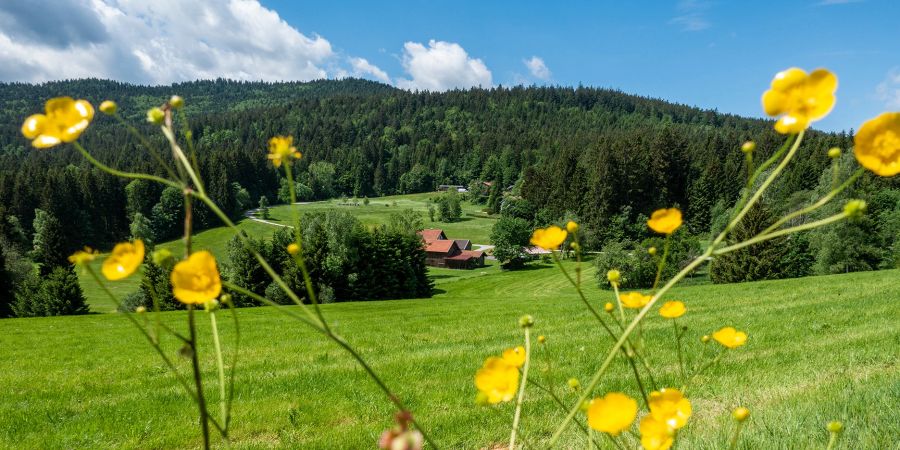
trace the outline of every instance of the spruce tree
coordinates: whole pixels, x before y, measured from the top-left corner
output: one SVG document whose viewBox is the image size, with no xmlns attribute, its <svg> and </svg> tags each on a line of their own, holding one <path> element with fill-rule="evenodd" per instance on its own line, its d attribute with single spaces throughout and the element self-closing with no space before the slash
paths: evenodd
<svg viewBox="0 0 900 450">
<path fill-rule="evenodd" d="M 782 278 L 783 264 L 787 250 L 786 239 L 782 237 L 766 241 L 718 256 L 713 261 L 710 266 L 710 279 L 715 283 L 729 283 Z M 749 239 L 757 235 L 774 222 L 774 216 L 766 206 L 759 204 L 750 209 L 741 222 L 734 228 L 729 238 L 729 243 L 741 242 Z"/>
<path fill-rule="evenodd" d="M 58 219 L 51 214 L 41 209 L 36 209 L 35 211 L 32 259 L 40 266 L 42 275 L 46 275 L 56 267 L 68 265 L 65 240 L 62 225 Z"/>
</svg>

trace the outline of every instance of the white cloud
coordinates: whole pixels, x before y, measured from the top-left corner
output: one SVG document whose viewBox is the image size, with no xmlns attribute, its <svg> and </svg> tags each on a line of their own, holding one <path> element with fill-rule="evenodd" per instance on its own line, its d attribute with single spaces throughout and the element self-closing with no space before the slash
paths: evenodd
<svg viewBox="0 0 900 450">
<path fill-rule="evenodd" d="M 351 57 L 349 61 L 353 69 L 352 74 L 357 77 L 372 77 L 389 85 L 391 82 L 390 78 L 386 72 L 363 58 L 357 57 Z"/>
<path fill-rule="evenodd" d="M 546 65 L 543 59 L 537 56 L 532 56 L 531 58 L 523 61 L 525 65 L 529 70 L 532 76 L 536 78 L 541 80 L 546 81 L 550 79 L 552 75 L 550 70 Z"/>
<path fill-rule="evenodd" d="M 889 72 L 884 80 L 876 86 L 876 95 L 884 104 L 886 108 L 895 109 L 900 109 L 900 67 L 894 67 Z"/>
<path fill-rule="evenodd" d="M 403 69 L 410 75 L 411 79 L 399 78 L 395 81 L 397 86 L 405 89 L 414 90 L 443 91 L 455 88 L 468 88 L 477 86 L 488 87 L 492 86 L 492 74 L 481 59 L 471 59 L 466 52 L 458 43 L 430 40 L 427 47 L 420 43 L 414 42 L 405 42 L 402 60 Z"/>
<path fill-rule="evenodd" d="M 669 23 L 679 26 L 684 31 L 701 31 L 710 28 L 711 24 L 706 16 L 706 12 L 709 8 L 709 3 L 701 0 L 680 0 L 677 6 L 678 15 L 670 20 Z"/>
<path fill-rule="evenodd" d="M 318 35 L 305 35 L 281 19 L 276 12 L 262 6 L 258 0 L 152 0 L 52 0 L 41 8 L 35 8 L 30 0 L 3 0 L 0 4 L 0 80 L 34 82 L 58 79 L 88 77 L 110 78 L 141 83 L 160 84 L 179 81 L 222 77 L 245 80 L 307 80 L 327 77 L 335 55 L 328 40 Z M 370 64 L 366 73 L 378 79 L 386 79 L 386 74 Z"/>
</svg>

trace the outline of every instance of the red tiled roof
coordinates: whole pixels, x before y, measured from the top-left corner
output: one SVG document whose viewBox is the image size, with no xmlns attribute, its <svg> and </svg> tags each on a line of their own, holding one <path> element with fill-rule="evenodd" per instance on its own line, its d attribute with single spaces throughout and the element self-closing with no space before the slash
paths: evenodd
<svg viewBox="0 0 900 450">
<path fill-rule="evenodd" d="M 426 248 L 426 252 L 445 253 L 449 252 L 456 244 L 454 240 L 433 240 L 435 241 L 428 242 Z"/>
<path fill-rule="evenodd" d="M 429 244 L 434 241 L 442 240 L 443 232 L 441 229 L 425 229 L 421 231 L 420 230 L 419 234 L 427 244 Z"/>
<path fill-rule="evenodd" d="M 451 257 L 447 257 L 446 259 L 455 260 L 467 260 L 473 258 L 479 258 L 484 255 L 482 251 L 463 250 L 460 254 Z"/>
</svg>

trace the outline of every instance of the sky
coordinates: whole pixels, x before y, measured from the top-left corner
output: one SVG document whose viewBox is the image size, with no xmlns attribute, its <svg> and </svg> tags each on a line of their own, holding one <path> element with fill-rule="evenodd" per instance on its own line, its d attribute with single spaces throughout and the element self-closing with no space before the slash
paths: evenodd
<svg viewBox="0 0 900 450">
<path fill-rule="evenodd" d="M 457 88 L 526 85 L 597 86 L 750 117 L 763 116 L 759 98 L 776 72 L 794 66 L 809 70 L 824 66 L 836 73 L 840 81 L 836 109 L 814 127 L 832 131 L 856 129 L 864 121 L 886 110 L 900 111 L 900 0 L 707 1 L 703 0 L 642 1 L 411 1 L 175 0 L 0 0 L 0 81 L 42 82 L 51 80 L 94 77 L 153 85 L 198 79 L 223 78 L 269 81 L 361 77 L 388 83 L 402 89 L 440 91 Z"/>
</svg>

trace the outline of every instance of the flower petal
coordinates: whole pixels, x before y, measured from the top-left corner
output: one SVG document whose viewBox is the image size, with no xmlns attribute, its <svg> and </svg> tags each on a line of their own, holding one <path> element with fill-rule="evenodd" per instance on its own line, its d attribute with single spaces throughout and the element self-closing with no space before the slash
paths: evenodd
<svg viewBox="0 0 900 450">
<path fill-rule="evenodd" d="M 35 139 L 42 133 L 47 119 L 45 115 L 41 114 L 35 114 L 28 117 L 23 123 L 21 130 L 22 134 L 28 139 Z"/>
</svg>

